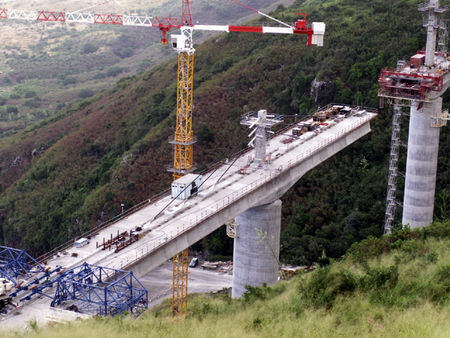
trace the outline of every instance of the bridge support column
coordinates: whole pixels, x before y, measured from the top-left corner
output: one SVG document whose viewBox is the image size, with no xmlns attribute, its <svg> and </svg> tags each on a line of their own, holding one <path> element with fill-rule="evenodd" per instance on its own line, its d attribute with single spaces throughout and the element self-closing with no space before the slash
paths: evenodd
<svg viewBox="0 0 450 338">
<path fill-rule="evenodd" d="M 409 129 L 409 133 L 407 159 L 405 188 L 402 223 L 405 225 L 409 224 L 411 228 L 428 226 L 433 221 L 433 215 L 435 192 L 437 169 L 440 128 L 436 127 L 432 127 L 432 117 L 438 116 L 442 108 L 442 98 L 438 98 L 430 102 L 425 102 L 421 108 L 417 102 L 412 103 Z"/>
<path fill-rule="evenodd" d="M 265 283 L 269 285 L 273 284 L 278 280 L 280 240 L 281 220 L 281 201 L 278 200 L 272 203 L 251 208 L 235 218 L 238 225 L 236 236 L 234 241 L 232 298 L 240 298 L 246 290 L 245 285 L 256 286 L 261 286 Z"/>
</svg>

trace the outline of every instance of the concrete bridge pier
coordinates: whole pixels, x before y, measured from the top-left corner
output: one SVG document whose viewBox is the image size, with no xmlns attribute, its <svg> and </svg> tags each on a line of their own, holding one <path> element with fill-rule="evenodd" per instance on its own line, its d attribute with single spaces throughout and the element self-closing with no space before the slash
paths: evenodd
<svg viewBox="0 0 450 338">
<path fill-rule="evenodd" d="M 240 298 L 246 291 L 245 286 L 261 286 L 265 283 L 269 285 L 276 283 L 278 279 L 281 223 L 281 201 L 277 200 L 269 204 L 253 207 L 236 217 L 236 222 L 238 226 L 234 243 L 232 298 Z"/>
<path fill-rule="evenodd" d="M 413 228 L 428 226 L 433 221 L 433 214 L 437 171 L 439 144 L 440 128 L 432 126 L 432 117 L 439 115 L 442 109 L 442 98 L 440 97 L 430 102 L 425 102 L 421 108 L 418 102 L 414 102 L 411 107 L 406 173 L 403 213 L 402 223 Z"/>
</svg>

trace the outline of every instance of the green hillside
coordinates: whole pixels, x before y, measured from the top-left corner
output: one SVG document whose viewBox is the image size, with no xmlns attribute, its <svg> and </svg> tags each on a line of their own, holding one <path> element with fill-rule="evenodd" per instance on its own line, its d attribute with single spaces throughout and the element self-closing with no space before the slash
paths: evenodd
<svg viewBox="0 0 450 338">
<path fill-rule="evenodd" d="M 120 204 L 124 202 L 127 208 L 169 187 L 171 176 L 164 169 L 171 162 L 172 150 L 167 141 L 175 126 L 176 58 L 160 66 L 132 77 L 123 78 L 113 88 L 70 106 L 36 126 L 8 138 L 0 139 L 0 243 L 27 249 L 35 255 L 46 251 L 120 212 Z M 290 8 L 279 7 L 272 15 L 287 22 L 296 21 L 296 12 L 307 12 L 309 21 L 324 21 L 328 24 L 324 48 L 306 48 L 305 37 L 246 34 L 225 34 L 197 46 L 195 73 L 194 126 L 199 139 L 195 149 L 195 157 L 200 169 L 241 149 L 247 144 L 246 130 L 238 125 L 241 113 L 265 108 L 274 113 L 289 115 L 304 115 L 331 101 L 377 106 L 378 75 L 381 69 L 415 53 L 426 42 L 420 14 L 416 8 L 418 1 L 354 0 L 317 1 L 298 1 Z M 309 173 L 283 197 L 282 261 L 298 264 L 311 264 L 324 254 L 330 257 L 340 257 L 352 243 L 371 235 L 380 236 L 384 214 L 391 120 L 389 111 L 380 111 L 371 134 Z M 448 219 L 450 197 L 448 148 L 450 144 L 448 128 L 442 128 L 435 216 L 437 220 Z M 231 255 L 231 243 L 220 231 L 200 244 L 212 253 Z M 316 97 L 311 94 L 311 82 L 315 79 L 325 82 Z"/>
<path fill-rule="evenodd" d="M 186 319 L 172 320 L 169 300 L 153 311 L 146 312 L 136 320 L 132 317 L 100 318 L 48 328 L 41 329 L 30 323 L 31 332 L 25 337 L 81 337 L 85 336 L 116 337 L 313 337 L 448 337 L 450 308 L 449 304 L 450 284 L 450 221 L 445 221 L 420 231 L 403 230 L 382 239 L 370 238 L 352 246 L 344 259 L 308 273 L 304 273 L 288 281 L 283 281 L 271 287 L 252 288 L 239 300 L 232 300 L 229 294 L 190 296 Z"/>
</svg>

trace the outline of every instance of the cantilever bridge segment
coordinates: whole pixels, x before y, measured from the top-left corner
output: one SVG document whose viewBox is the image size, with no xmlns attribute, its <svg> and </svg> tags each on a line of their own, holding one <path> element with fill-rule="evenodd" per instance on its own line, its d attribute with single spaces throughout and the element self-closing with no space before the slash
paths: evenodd
<svg viewBox="0 0 450 338">
<path fill-rule="evenodd" d="M 353 108 L 354 113 L 349 117 L 340 116 L 321 124 L 319 129 L 307 132 L 300 136 L 293 136 L 294 125 L 271 139 L 267 151 L 267 164 L 262 168 L 255 168 L 248 164 L 254 155 L 254 150 L 249 151 L 231 160 L 203 176 L 206 180 L 200 192 L 187 200 L 174 200 L 168 195 L 154 203 L 149 204 L 143 208 L 93 235 L 89 244 L 81 248 L 71 247 L 48 259 L 47 264 L 54 267 L 59 266 L 70 268 L 78 265 L 83 262 L 118 269 L 130 269 L 139 277 L 149 272 L 171 258 L 177 253 L 192 245 L 237 216 L 240 223 L 236 231 L 234 263 L 235 267 L 234 280 L 236 291 L 233 296 L 238 297 L 242 294 L 245 285 L 273 284 L 276 280 L 278 265 L 280 219 L 281 215 L 279 198 L 299 180 L 305 173 L 370 132 L 370 122 L 376 116 L 376 112 Z M 113 246 L 110 238 L 118 238 L 118 242 L 129 241 L 129 246 Z M 118 237 L 127 232 L 133 232 L 134 240 Z M 247 246 L 251 241 L 254 246 Z"/>
</svg>

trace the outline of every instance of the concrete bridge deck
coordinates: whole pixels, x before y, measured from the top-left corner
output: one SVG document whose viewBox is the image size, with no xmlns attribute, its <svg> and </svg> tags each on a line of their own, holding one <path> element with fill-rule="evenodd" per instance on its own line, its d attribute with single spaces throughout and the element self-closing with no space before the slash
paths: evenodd
<svg viewBox="0 0 450 338">
<path fill-rule="evenodd" d="M 368 112 L 328 121 L 328 126 L 322 126 L 317 130 L 305 134 L 289 143 L 285 142 L 292 133 L 292 129 L 271 139 L 267 152 L 271 157 L 271 162 L 263 169 L 248 168 L 243 175 L 241 169 L 247 166 L 254 152 L 249 152 L 232 162 L 225 164 L 212 173 L 204 175 L 206 180 L 200 193 L 186 201 L 176 200 L 167 208 L 172 199 L 169 195 L 154 203 L 149 205 L 105 229 L 92 238 L 89 244 L 81 248 L 71 247 L 48 261 L 49 266 L 62 266 L 69 268 L 85 262 L 113 268 L 132 270 L 138 276 L 144 275 L 175 255 L 209 234 L 231 219 L 252 207 L 272 202 L 280 197 L 308 171 L 370 132 L 370 122 L 377 114 Z M 141 226 L 141 239 L 117 253 L 96 247 L 96 241 L 99 244 L 120 232 L 133 230 Z M 159 217 L 153 218 L 165 208 Z M 216 181 L 223 175 L 220 182 Z"/>
</svg>

